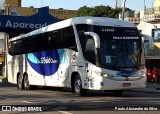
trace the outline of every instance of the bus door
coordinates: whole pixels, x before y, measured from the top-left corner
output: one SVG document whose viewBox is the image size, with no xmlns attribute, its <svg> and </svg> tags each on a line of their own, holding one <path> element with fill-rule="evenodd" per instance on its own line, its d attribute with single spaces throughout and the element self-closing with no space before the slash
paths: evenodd
<svg viewBox="0 0 160 114">
<path fill-rule="evenodd" d="M 90 87 L 92 88 L 94 86 L 93 83 L 95 81 L 92 76 L 93 65 L 96 65 L 96 59 L 95 44 L 94 40 L 91 36 L 87 35 L 86 34 L 86 39 L 84 49 L 84 58 L 86 59 L 85 64 L 85 71 L 86 75 L 85 75 L 86 77 L 84 79 L 85 83 L 84 81 L 84 85 L 88 86 L 86 87 Z"/>
<path fill-rule="evenodd" d="M 70 62 L 71 66 L 70 64 L 70 73 L 75 72 L 79 73 L 79 74 L 81 78 L 84 74 L 84 69 L 85 71 L 84 67 L 85 69 L 85 64 L 84 60 L 80 51 L 71 51 L 70 54 L 71 55 Z"/>
<path fill-rule="evenodd" d="M 74 71 L 77 71 L 81 77 L 82 83 L 83 84 L 85 84 L 82 86 L 87 86 L 89 81 L 91 78 L 92 69 L 93 63 L 94 65 L 96 61 L 95 58 L 95 46 L 94 39 L 91 37 L 87 35 L 82 35 L 81 34 L 80 39 L 82 50 L 82 54 L 81 51 L 77 52 L 74 52 L 70 55 L 72 55 L 71 62 L 72 66 L 74 69 Z"/>
</svg>

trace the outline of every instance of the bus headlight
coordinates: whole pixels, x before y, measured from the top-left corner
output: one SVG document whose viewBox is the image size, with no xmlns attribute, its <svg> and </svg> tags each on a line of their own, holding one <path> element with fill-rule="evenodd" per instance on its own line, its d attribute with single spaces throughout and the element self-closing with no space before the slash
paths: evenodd
<svg viewBox="0 0 160 114">
<path fill-rule="evenodd" d="M 145 71 L 141 71 L 140 73 L 140 77 L 145 77 L 146 75 Z"/>
<path fill-rule="evenodd" d="M 141 77 L 145 77 L 147 75 L 145 73 L 141 73 L 140 76 Z"/>
<path fill-rule="evenodd" d="M 111 75 L 97 71 L 95 71 L 96 74 L 105 78 L 108 78 L 113 77 Z"/>
<path fill-rule="evenodd" d="M 108 74 L 102 73 L 101 76 L 106 77 L 104 78 L 110 77 Z"/>
</svg>

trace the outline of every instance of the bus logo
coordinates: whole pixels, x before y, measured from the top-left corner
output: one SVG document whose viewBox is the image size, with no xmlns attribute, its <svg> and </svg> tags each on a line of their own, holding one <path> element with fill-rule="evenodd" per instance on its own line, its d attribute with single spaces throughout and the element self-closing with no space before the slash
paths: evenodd
<svg viewBox="0 0 160 114">
<path fill-rule="evenodd" d="M 57 72 L 59 65 L 60 58 L 57 50 L 53 50 L 51 51 L 44 51 L 40 52 L 32 53 L 27 54 L 27 60 L 31 67 L 38 73 L 45 76 L 49 76 L 55 74 Z"/>
<path fill-rule="evenodd" d="M 54 60 L 50 57 L 42 57 L 40 63 L 43 64 L 47 64 L 58 63 L 58 61 L 56 60 Z"/>
<path fill-rule="evenodd" d="M 127 77 L 124 79 L 127 81 L 130 79 Z"/>
<path fill-rule="evenodd" d="M 136 72 L 137 71 L 118 71 L 116 74 L 116 76 L 129 77 L 133 76 Z"/>
</svg>

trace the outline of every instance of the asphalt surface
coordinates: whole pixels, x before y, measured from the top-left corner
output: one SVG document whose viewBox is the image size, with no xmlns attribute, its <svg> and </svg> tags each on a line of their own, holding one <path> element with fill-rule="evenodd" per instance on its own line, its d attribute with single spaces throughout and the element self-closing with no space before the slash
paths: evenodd
<svg viewBox="0 0 160 114">
<path fill-rule="evenodd" d="M 156 89 L 160 86 L 159 84 L 152 83 L 148 83 L 146 88 L 144 89 L 136 89 L 124 92 L 125 93 L 121 96 L 112 96 L 114 95 L 110 92 L 94 91 L 89 91 L 88 95 L 86 97 L 82 97 L 72 94 L 70 89 L 65 88 L 61 90 L 59 90 L 56 88 L 39 88 L 35 90 L 26 91 L 24 90 L 17 90 L 16 85 L 10 84 L 6 81 L 8 80 L 3 80 L 0 84 L 0 102 L 1 106 L 23 107 L 41 107 L 43 111 L 34 112 L 35 113 L 42 113 L 46 114 L 50 113 L 61 114 L 82 114 L 87 113 L 98 114 L 96 113 L 104 114 L 109 111 L 113 111 L 113 114 L 120 111 L 124 111 L 124 114 L 128 112 L 130 113 L 135 111 L 133 109 L 138 108 L 143 108 L 139 110 L 139 114 L 140 114 L 144 112 L 147 112 L 143 114 L 147 114 L 149 112 L 153 114 L 157 112 L 156 110 L 160 111 L 160 97 L 159 90 Z M 21 112 L 13 112 L 19 114 L 24 113 L 28 114 L 33 113 L 29 111 L 23 112 L 19 111 Z M 126 112 L 127 108 L 128 107 L 132 108 L 132 110 Z M 3 113 L 7 114 L 11 112 L 0 112 L 0 114 Z M 148 109 L 150 111 L 145 111 Z M 146 110 L 143 109 L 147 108 Z"/>
</svg>

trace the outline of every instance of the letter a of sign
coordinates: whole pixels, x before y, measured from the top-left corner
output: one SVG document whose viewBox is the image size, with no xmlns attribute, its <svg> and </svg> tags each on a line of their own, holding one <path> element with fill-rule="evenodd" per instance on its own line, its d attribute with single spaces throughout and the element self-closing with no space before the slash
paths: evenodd
<svg viewBox="0 0 160 114">
<path fill-rule="evenodd" d="M 8 20 L 5 27 L 12 27 L 12 25 L 10 21 L 11 20 Z"/>
</svg>

